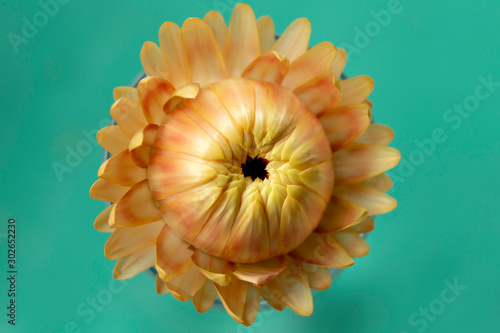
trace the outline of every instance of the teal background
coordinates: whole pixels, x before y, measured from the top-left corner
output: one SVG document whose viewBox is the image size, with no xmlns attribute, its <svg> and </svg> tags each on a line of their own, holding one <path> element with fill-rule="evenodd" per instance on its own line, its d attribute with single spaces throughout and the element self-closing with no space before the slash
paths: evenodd
<svg viewBox="0 0 500 333">
<path fill-rule="evenodd" d="M 395 211 L 376 219 L 376 230 L 368 237 L 372 252 L 340 275 L 329 290 L 315 296 L 315 313 L 306 319 L 290 311 L 261 313 L 253 327 L 243 328 L 219 310 L 197 315 L 191 302 L 182 303 L 169 296 L 156 295 L 153 281 L 144 273 L 130 280 L 114 294 L 111 301 L 97 312 L 84 303 L 109 288 L 114 263 L 104 258 L 103 249 L 107 236 L 94 230 L 91 223 L 104 206 L 102 202 L 94 201 L 87 195 L 101 161 L 102 150 L 96 146 L 59 180 L 52 166 L 54 162 L 65 164 L 67 148 L 74 149 L 88 141 L 84 131 L 96 131 L 109 116 L 113 86 L 128 85 L 141 69 L 139 53 L 144 40 L 157 41 L 157 31 L 164 20 L 182 24 L 187 16 L 201 17 L 211 9 L 219 9 L 228 20 L 234 0 L 209 1 L 69 1 L 15 53 L 7 33 L 21 34 L 24 16 L 30 20 L 42 9 L 36 1 L 0 0 L 1 133 L 0 164 L 0 270 L 7 271 L 7 218 L 14 217 L 17 222 L 18 275 L 17 326 L 8 325 L 5 313 L 8 300 L 6 273 L 0 274 L 0 332 L 281 332 L 500 332 L 499 191 L 500 143 L 498 129 L 500 122 L 500 90 L 498 86 L 469 113 L 450 113 L 455 103 L 471 102 L 482 76 L 500 82 L 500 1 L 400 0 L 400 13 L 391 15 L 391 22 L 360 44 L 356 28 L 373 27 L 374 18 L 370 12 L 386 9 L 390 1 L 250 1 L 257 16 L 271 14 L 279 33 L 296 17 L 309 17 L 313 28 L 311 45 L 324 40 L 352 47 L 346 73 L 351 76 L 367 73 L 376 83 L 372 96 L 376 121 L 390 125 L 397 134 L 392 145 L 402 151 L 403 163 L 391 173 L 396 183 L 391 193 L 400 203 Z M 454 280 L 467 287 L 450 303 L 439 309 L 442 291 Z M 430 139 L 437 128 L 447 138 L 424 156 L 418 143 Z M 439 314 L 424 320 L 419 310 L 433 305 Z"/>
</svg>

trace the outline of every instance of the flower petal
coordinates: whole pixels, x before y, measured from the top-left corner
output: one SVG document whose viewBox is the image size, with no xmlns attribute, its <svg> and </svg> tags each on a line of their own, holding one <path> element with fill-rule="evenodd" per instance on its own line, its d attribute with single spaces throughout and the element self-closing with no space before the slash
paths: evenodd
<svg viewBox="0 0 500 333">
<path fill-rule="evenodd" d="M 98 131 L 96 137 L 99 144 L 105 149 L 113 155 L 117 154 L 127 148 L 129 143 L 129 139 L 117 125 L 112 125 L 114 126 L 109 126 L 105 127 Z"/>
<path fill-rule="evenodd" d="M 369 247 L 365 240 L 356 232 L 350 229 L 346 229 L 335 233 L 333 235 L 341 245 L 347 252 L 351 257 L 361 257 L 366 255 L 369 251 Z"/>
<path fill-rule="evenodd" d="M 134 99 L 138 99 L 138 96 L 137 89 L 133 87 L 127 86 L 121 86 L 119 87 L 115 87 L 113 93 L 113 97 L 115 101 L 123 97 L 128 97 Z"/>
<path fill-rule="evenodd" d="M 196 309 L 199 313 L 203 313 L 207 311 L 211 308 L 215 301 L 217 297 L 217 292 L 211 280 L 207 280 L 202 288 L 193 296 L 192 300 L 194 305 Z"/>
<path fill-rule="evenodd" d="M 153 144 L 158 128 L 157 124 L 150 124 L 141 131 L 138 131 L 130 141 L 128 149 L 130 154 L 131 159 L 138 167 L 145 168 L 149 167 L 149 162 Z"/>
<path fill-rule="evenodd" d="M 114 260 L 128 255 L 143 249 L 155 245 L 157 237 L 164 225 L 163 221 L 156 222 L 136 227 L 123 227 L 115 228 L 112 234 L 108 239 L 105 246 L 105 255 L 110 260 Z"/>
<path fill-rule="evenodd" d="M 309 81 L 328 72 L 337 52 L 333 44 L 329 42 L 322 42 L 307 51 L 290 64 L 290 70 L 283 81 L 282 85 L 292 90 Z"/>
<path fill-rule="evenodd" d="M 313 79 L 296 88 L 294 92 L 313 114 L 318 114 L 325 110 L 337 107 L 342 100 L 342 93 L 341 91 L 342 87 L 338 78 L 333 75 L 333 73 L 329 72 Z"/>
<path fill-rule="evenodd" d="M 161 278 L 158 272 L 156 275 L 155 283 L 156 285 L 156 292 L 161 295 L 164 294 L 168 293 L 169 291 L 166 285 L 166 284 Z"/>
<path fill-rule="evenodd" d="M 167 78 L 176 88 L 187 83 L 186 78 L 185 66 L 183 56 L 181 34 L 181 30 L 175 23 L 169 22 L 165 22 L 161 27 L 159 31 L 159 40 L 165 66 L 167 73 Z"/>
<path fill-rule="evenodd" d="M 141 50 L 140 56 L 143 67 L 145 72 L 147 76 L 154 76 L 159 77 L 166 78 L 167 75 L 164 64 L 161 50 L 155 43 L 148 41 L 144 43 L 144 44 Z"/>
<path fill-rule="evenodd" d="M 312 233 L 305 241 L 290 253 L 290 256 L 296 259 L 310 264 L 335 268 L 345 268 L 353 265 L 354 261 L 343 248 L 333 235 L 335 233 L 324 234 Z"/>
<path fill-rule="evenodd" d="M 367 129 L 355 142 L 360 143 L 372 144 L 381 145 L 387 145 L 394 139 L 394 134 L 393 130 L 389 127 L 385 125 L 381 124 L 371 124 Z"/>
<path fill-rule="evenodd" d="M 278 84 L 282 82 L 289 69 L 289 62 L 287 58 L 273 51 L 269 51 L 261 55 L 257 58 L 245 69 L 241 75 L 243 77 L 256 80 L 266 81 Z"/>
<path fill-rule="evenodd" d="M 190 18 L 184 21 L 181 34 L 183 49 L 183 54 L 187 80 L 202 85 L 207 85 L 214 82 L 222 80 L 228 77 L 228 74 L 221 51 L 218 45 L 211 28 L 202 20 L 198 18 Z"/>
<path fill-rule="evenodd" d="M 341 48 L 337 48 L 337 53 L 335 58 L 332 64 L 330 69 L 337 77 L 341 77 L 341 73 L 342 74 L 347 61 L 347 53 L 345 49 Z"/>
<path fill-rule="evenodd" d="M 204 20 L 208 25 L 211 29 L 216 40 L 220 50 L 223 50 L 227 34 L 228 29 L 224 20 L 224 19 L 220 13 L 216 11 L 210 11 L 205 15 Z"/>
<path fill-rule="evenodd" d="M 304 264 L 305 270 L 308 274 L 308 282 L 311 289 L 320 290 L 325 290 L 329 288 L 332 282 L 332 277 L 330 271 L 327 267 L 317 266 L 316 265 Z"/>
<path fill-rule="evenodd" d="M 102 178 L 114 183 L 126 186 L 133 186 L 137 183 L 147 178 L 147 170 L 139 167 L 132 161 L 130 154 L 128 150 L 125 150 L 113 156 L 104 162 L 98 170 L 98 177 Z"/>
<path fill-rule="evenodd" d="M 240 280 L 249 282 L 258 287 L 261 287 L 267 284 L 286 268 L 286 259 L 282 256 L 280 257 L 275 257 L 267 260 L 249 264 L 236 263 L 233 273 Z"/>
<path fill-rule="evenodd" d="M 138 90 L 139 100 L 145 117 L 148 123 L 153 123 L 159 125 L 162 123 L 166 115 L 163 108 L 165 104 L 171 96 L 175 90 L 174 86 L 168 81 L 159 77 L 149 77 L 140 81 L 138 85 Z"/>
<path fill-rule="evenodd" d="M 370 77 L 365 75 L 361 75 L 343 80 L 341 82 L 343 88 L 342 98 L 340 106 L 352 104 L 356 104 L 363 103 L 366 99 L 371 93 L 374 87 L 374 81 Z"/>
<path fill-rule="evenodd" d="M 260 46 L 262 54 L 263 53 L 267 52 L 271 49 L 275 42 L 275 28 L 274 23 L 270 16 L 261 16 L 257 21 L 257 25 L 259 36 Z"/>
<path fill-rule="evenodd" d="M 374 228 L 374 221 L 372 217 L 369 216 L 367 217 L 359 223 L 351 227 L 350 229 L 358 233 L 366 233 L 372 231 Z"/>
<path fill-rule="evenodd" d="M 189 244 L 176 235 L 167 225 L 165 225 L 158 236 L 156 243 L 156 261 L 155 265 L 161 279 L 167 282 L 172 280 L 187 271 L 192 264 L 191 257 L 193 255 L 193 251 L 189 249 Z"/>
<path fill-rule="evenodd" d="M 283 311 L 286 306 L 286 305 L 275 297 L 275 293 L 276 294 L 282 295 L 281 294 L 278 289 L 274 291 L 274 294 L 272 293 L 271 292 L 267 286 L 263 286 L 261 289 L 262 297 L 270 306 L 279 311 Z"/>
<path fill-rule="evenodd" d="M 141 130 L 147 125 L 147 121 L 144 117 L 141 106 L 138 100 L 132 99 L 127 97 L 123 97 L 114 103 L 110 111 L 111 115 L 125 135 L 129 138 L 133 137 L 137 131 Z"/>
<path fill-rule="evenodd" d="M 384 146 L 354 143 L 349 146 L 332 154 L 335 167 L 335 180 L 337 185 L 344 184 L 355 183 L 377 175 L 394 167 L 399 163 L 401 156 L 399 151 L 393 148 Z"/>
<path fill-rule="evenodd" d="M 185 302 L 192 298 L 204 285 L 207 279 L 200 271 L 195 265 L 191 265 L 187 271 L 168 282 L 166 282 L 167 287 L 172 294 L 177 294 L 180 300 Z"/>
<path fill-rule="evenodd" d="M 247 282 L 242 281 L 234 278 L 233 281 L 229 286 L 222 286 L 214 284 L 216 290 L 225 308 L 230 315 L 234 319 L 239 323 L 248 326 L 254 322 L 258 313 L 260 302 L 260 289 Z"/>
<path fill-rule="evenodd" d="M 119 200 L 126 192 L 130 190 L 130 187 L 115 184 L 103 179 L 98 179 L 92 186 L 90 190 L 90 195 L 93 199 L 111 202 L 115 202 Z"/>
<path fill-rule="evenodd" d="M 366 186 L 372 187 L 381 191 L 387 191 L 391 189 L 393 184 L 392 185 L 392 181 L 388 175 L 384 173 L 382 173 L 378 175 L 367 179 L 363 181 L 363 184 L 368 185 Z"/>
<path fill-rule="evenodd" d="M 232 267 L 231 263 L 221 258 L 213 256 L 204 252 L 199 250 L 195 250 L 192 259 L 193 263 L 198 267 L 202 274 L 206 276 L 207 278 L 220 285 L 225 286 L 229 284 L 231 280 L 231 275 Z"/>
<path fill-rule="evenodd" d="M 245 4 L 239 3 L 234 8 L 231 18 L 224 48 L 224 58 L 226 62 L 228 72 L 231 77 L 239 77 L 243 71 L 253 60 L 259 56 L 261 52 L 260 47 L 259 36 L 255 16 L 251 7 Z"/>
<path fill-rule="evenodd" d="M 334 195 L 339 196 L 356 204 L 369 210 L 369 215 L 375 215 L 384 214 L 390 212 L 397 206 L 397 202 L 395 199 L 383 192 L 360 183 L 356 184 L 352 184 L 344 186 L 337 186 L 334 190 Z"/>
<path fill-rule="evenodd" d="M 120 280 L 124 280 L 132 277 L 148 269 L 154 265 L 155 255 L 155 247 L 154 246 L 147 248 L 131 254 L 127 256 L 120 258 L 117 262 L 114 268 L 113 275 L 115 279 Z"/>
<path fill-rule="evenodd" d="M 131 227 L 151 223 L 160 220 L 161 216 L 152 198 L 148 180 L 144 180 L 131 188 L 116 204 L 110 214 L 110 218 L 109 222 L 112 227 L 120 226 L 125 227 Z"/>
<path fill-rule="evenodd" d="M 331 149 L 334 152 L 347 146 L 363 134 L 370 124 L 370 110 L 366 104 L 355 104 L 336 108 L 325 111 L 319 118 L 320 122 L 324 129 L 330 144 Z"/>
<path fill-rule="evenodd" d="M 99 231 L 102 232 L 107 232 L 105 233 L 113 232 L 114 228 L 110 228 L 108 220 L 109 220 L 109 215 L 111 211 L 113 208 L 114 204 L 109 206 L 100 213 L 95 220 L 94 224 L 94 228 Z"/>
<path fill-rule="evenodd" d="M 198 94 L 200 90 L 200 85 L 197 83 L 191 83 L 180 87 L 172 93 L 168 100 L 163 107 L 164 112 L 167 114 L 174 109 L 178 107 L 187 99 L 195 99 Z"/>
<path fill-rule="evenodd" d="M 290 24 L 279 38 L 275 43 L 271 49 L 285 55 L 291 61 L 293 61 L 308 50 L 309 46 L 309 40 L 311 32 L 311 25 L 308 19 L 304 18 L 298 18 Z"/>
<path fill-rule="evenodd" d="M 347 228 L 358 223 L 368 216 L 368 211 L 365 209 L 349 201 L 333 195 L 319 224 L 315 232 L 320 233 L 329 233 Z"/>
</svg>

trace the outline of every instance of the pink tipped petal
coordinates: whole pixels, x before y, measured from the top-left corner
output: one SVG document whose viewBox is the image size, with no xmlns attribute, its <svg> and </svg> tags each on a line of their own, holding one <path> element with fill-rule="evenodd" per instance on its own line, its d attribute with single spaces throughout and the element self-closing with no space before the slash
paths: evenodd
<svg viewBox="0 0 500 333">
<path fill-rule="evenodd" d="M 187 81 L 206 85 L 228 78 L 228 74 L 221 51 L 214 36 L 210 27 L 202 20 L 198 18 L 189 18 L 184 22 L 181 33 L 183 49 L 183 54 Z"/>
<path fill-rule="evenodd" d="M 346 229 L 333 234 L 334 236 L 351 257 L 361 257 L 366 255 L 369 251 L 369 247 L 365 240 L 356 232 L 350 229 Z"/>
<path fill-rule="evenodd" d="M 347 53 L 345 49 L 341 48 L 337 48 L 337 53 L 335 58 L 332 64 L 330 69 L 337 77 L 341 77 L 341 75 L 343 71 L 347 61 Z"/>
<path fill-rule="evenodd" d="M 353 265 L 354 261 L 335 238 L 332 233 L 328 234 L 323 234 L 313 233 L 298 247 L 291 252 L 290 251 L 290 256 L 296 259 L 310 264 L 334 268 L 345 268 Z"/>
<path fill-rule="evenodd" d="M 388 175 L 384 173 L 382 173 L 378 175 L 367 179 L 363 181 L 363 184 L 374 188 L 384 192 L 390 190 L 392 187 L 392 181 Z"/>
<path fill-rule="evenodd" d="M 120 258 L 117 262 L 114 268 L 113 275 L 115 279 L 119 280 L 123 280 L 128 279 L 148 269 L 154 265 L 155 257 L 155 247 L 154 246 L 147 248 L 131 254 L 127 256 Z"/>
<path fill-rule="evenodd" d="M 396 149 L 384 146 L 354 143 L 349 146 L 336 152 L 332 156 L 335 167 L 335 178 L 336 184 L 347 184 L 359 182 L 379 174 L 392 168 L 398 164 L 401 157 L 400 152 Z"/>
<path fill-rule="evenodd" d="M 393 130 L 389 127 L 385 125 L 381 124 L 371 124 L 367 129 L 355 142 L 360 143 L 372 144 L 381 145 L 387 145 L 394 139 L 394 134 Z"/>
<path fill-rule="evenodd" d="M 330 144 L 331 149 L 334 152 L 347 146 L 356 140 L 368 127 L 370 123 L 370 119 L 369 110 L 366 104 L 356 104 L 336 108 L 325 111 L 319 118 L 320 122 L 324 129 Z"/>
<path fill-rule="evenodd" d="M 311 32 L 311 25 L 308 19 L 304 18 L 298 18 L 289 25 L 280 37 L 275 43 L 271 49 L 285 55 L 290 61 L 294 61 L 296 59 L 308 50 L 309 46 L 309 40 Z"/>
<path fill-rule="evenodd" d="M 251 7 L 245 4 L 239 3 L 234 8 L 230 22 L 224 49 L 224 56 L 227 66 L 229 76 L 234 77 L 239 77 L 243 71 L 253 60 L 259 56 L 261 52 L 260 47 L 259 36 L 255 16 Z"/>
<path fill-rule="evenodd" d="M 157 237 L 164 225 L 164 221 L 158 221 L 158 222 L 136 227 L 126 227 L 116 228 L 108 239 L 105 246 L 105 255 L 110 260 L 114 260 L 128 255 L 138 251 L 155 245 Z"/>
<path fill-rule="evenodd" d="M 216 40 L 220 50 L 223 50 L 227 34 L 227 27 L 223 17 L 219 12 L 215 11 L 211 11 L 205 15 L 204 20 L 211 29 Z"/>
<path fill-rule="evenodd" d="M 204 285 L 207 279 L 200 271 L 195 265 L 191 265 L 187 271 L 179 276 L 166 283 L 167 287 L 171 293 L 178 295 L 180 300 L 185 302 L 192 298 Z"/>
<path fill-rule="evenodd" d="M 202 274 L 214 282 L 220 285 L 225 286 L 229 284 L 231 280 L 231 275 L 232 267 L 231 263 L 221 258 L 213 256 L 204 252 L 199 250 L 195 250 L 192 259 L 193 263 L 198 267 Z"/>
<path fill-rule="evenodd" d="M 263 261 L 255 263 L 250 264 L 246 264 L 236 263 L 233 273 L 238 279 L 249 282 L 258 287 L 261 287 L 267 284 L 271 281 L 280 273 L 286 268 L 286 261 L 284 257 L 276 257 Z"/>
<path fill-rule="evenodd" d="M 123 97 L 114 103 L 110 111 L 111 115 L 125 135 L 129 138 L 133 137 L 137 131 L 141 130 L 147 125 L 147 121 L 144 117 L 141 106 L 138 100 L 129 98 L 127 97 Z"/>
<path fill-rule="evenodd" d="M 368 211 L 365 209 L 349 201 L 333 195 L 322 218 L 318 227 L 315 231 L 318 233 L 329 233 L 347 228 L 358 223 L 368 216 Z"/>
<path fill-rule="evenodd" d="M 351 227 L 350 229 L 358 233 L 364 233 L 371 232 L 374 228 L 375 227 L 373 218 L 369 216 L 367 217 L 359 223 Z"/>
<path fill-rule="evenodd" d="M 109 206 L 100 213 L 95 220 L 94 224 L 94 228 L 99 231 L 108 233 L 113 232 L 114 228 L 109 227 L 109 221 L 108 223 L 110 213 L 113 208 L 114 204 Z"/>
<path fill-rule="evenodd" d="M 159 77 L 149 77 L 140 81 L 138 85 L 138 90 L 139 100 L 145 117 L 148 122 L 160 125 L 163 121 L 166 115 L 163 109 L 165 104 L 175 90 L 174 86 L 168 81 Z"/>
<path fill-rule="evenodd" d="M 175 24 L 171 22 L 165 22 L 161 27 L 159 31 L 159 40 L 165 66 L 167 73 L 167 78 L 176 88 L 187 83 L 186 78 L 185 66 L 183 56 L 181 33 L 180 28 Z"/>
<path fill-rule="evenodd" d="M 318 290 L 325 290 L 329 288 L 332 282 L 332 277 L 330 272 L 327 267 L 317 266 L 308 264 L 304 264 L 305 269 L 308 274 L 308 282 L 311 289 Z"/>
<path fill-rule="evenodd" d="M 221 286 L 214 284 L 217 292 L 225 308 L 230 315 L 234 319 L 239 323 L 248 326 L 254 322 L 258 313 L 260 302 L 260 295 L 261 297 L 260 289 L 249 283 L 236 279 L 228 286 Z"/>
<path fill-rule="evenodd" d="M 155 43 L 148 41 L 144 43 L 144 44 L 141 50 L 140 56 L 143 67 L 145 72 L 147 76 L 154 76 L 159 77 L 166 78 L 167 75 L 164 64 L 161 50 Z"/>
<path fill-rule="evenodd" d="M 267 285 L 271 294 L 278 300 L 287 306 L 293 311 L 299 315 L 304 316 L 310 316 L 313 311 L 313 303 L 311 291 L 308 282 L 307 274 L 300 264 L 291 259 L 289 259 L 287 269 L 281 273 Z"/>
<path fill-rule="evenodd" d="M 113 97 L 115 101 L 123 97 L 126 97 L 134 99 L 138 99 L 138 96 L 137 89 L 133 87 L 126 86 L 122 86 L 120 87 L 115 87 L 113 93 Z"/>
<path fill-rule="evenodd" d="M 343 186 L 339 186 L 334 189 L 334 195 L 339 196 L 369 210 L 369 215 L 376 215 L 388 213 L 397 207 L 397 201 L 393 198 L 383 192 L 360 183 Z"/>
<path fill-rule="evenodd" d="M 262 53 L 268 52 L 271 49 L 275 42 L 275 28 L 273 20 L 268 16 L 261 16 L 257 21 L 257 25 L 261 50 Z"/>
<path fill-rule="evenodd" d="M 97 140 L 100 145 L 109 152 L 113 155 L 115 155 L 127 148 L 129 143 L 129 139 L 117 125 L 108 126 L 101 129 L 97 134 Z"/>
<path fill-rule="evenodd" d="M 146 168 L 148 167 L 154 139 L 158 130 L 158 126 L 154 124 L 150 124 L 141 131 L 137 132 L 135 136 L 130 140 L 129 147 L 128 146 L 131 159 L 138 167 L 142 168 Z"/>
<path fill-rule="evenodd" d="M 247 78 L 257 80 L 266 81 L 278 84 L 282 82 L 289 69 L 289 62 L 287 58 L 273 51 L 270 51 L 263 54 L 254 60 L 243 72 L 241 76 Z"/>
<path fill-rule="evenodd" d="M 168 282 L 172 280 L 187 271 L 192 264 L 191 257 L 193 255 L 193 251 L 189 249 L 189 244 L 184 241 L 179 237 L 165 224 L 158 237 L 156 243 L 156 268 L 162 280 Z"/>
<path fill-rule="evenodd" d="M 321 112 L 338 106 L 341 101 L 342 97 L 341 87 L 339 79 L 333 75 L 333 73 L 329 72 L 313 79 L 296 88 L 294 92 L 313 114 L 320 114 Z"/>
<path fill-rule="evenodd" d="M 167 287 L 165 282 L 161 279 L 160 275 L 157 272 L 155 282 L 156 288 L 156 292 L 161 295 L 164 294 L 168 293 L 169 291 Z"/>
<path fill-rule="evenodd" d="M 282 84 L 283 86 L 292 90 L 309 81 L 328 72 L 337 52 L 332 43 L 328 42 L 322 42 L 307 51 L 291 63 L 289 71 Z"/>
<path fill-rule="evenodd" d="M 144 180 L 131 188 L 116 204 L 110 214 L 110 218 L 109 222 L 112 227 L 120 226 L 125 227 L 131 227 L 151 223 L 160 220 L 161 216 L 152 198 L 148 180 Z"/>
<path fill-rule="evenodd" d="M 90 190 L 90 195 L 93 199 L 98 200 L 113 202 L 118 201 L 130 188 L 130 187 L 119 185 L 108 181 L 103 179 L 98 179 L 92 186 Z"/>
<path fill-rule="evenodd" d="M 98 177 L 102 178 L 114 183 L 126 186 L 133 186 L 137 183 L 147 178 L 147 173 L 146 169 L 141 168 L 134 164 L 131 158 L 128 150 L 125 150 L 120 153 L 113 156 L 104 162 L 98 170 Z"/>
<path fill-rule="evenodd" d="M 352 104 L 356 104 L 363 103 L 366 99 L 371 93 L 374 87 L 374 81 L 369 77 L 365 75 L 345 79 L 341 81 L 343 89 L 342 98 L 340 106 Z"/>
<path fill-rule="evenodd" d="M 213 284 L 210 280 L 207 280 L 202 288 L 193 296 L 192 300 L 194 305 L 196 309 L 199 313 L 203 313 L 207 311 L 211 308 L 215 301 L 217 297 L 217 293 L 215 288 Z"/>
</svg>

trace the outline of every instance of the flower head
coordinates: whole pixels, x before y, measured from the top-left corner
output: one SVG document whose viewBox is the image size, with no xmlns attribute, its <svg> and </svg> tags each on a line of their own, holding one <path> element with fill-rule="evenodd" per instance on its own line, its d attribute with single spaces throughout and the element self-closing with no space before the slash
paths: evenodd
<svg viewBox="0 0 500 333">
<path fill-rule="evenodd" d="M 231 317 L 249 326 L 256 318 L 261 296 L 278 311 L 287 306 L 300 315 L 311 315 L 313 307 L 311 289 L 327 289 L 332 281 L 328 268 L 343 268 L 353 265 L 353 258 L 368 254 L 368 246 L 360 235 L 373 229 L 372 215 L 387 213 L 396 207 L 396 201 L 383 192 L 391 188 L 391 180 L 383 173 L 397 164 L 400 157 L 398 150 L 387 147 L 394 134 L 387 126 L 371 123 L 371 104 L 367 99 L 373 88 L 373 82 L 367 75 L 339 80 L 346 62 L 346 52 L 325 41 L 309 49 L 310 24 L 307 19 L 296 19 L 275 42 L 273 20 L 265 16 L 257 20 L 249 5 L 239 4 L 235 8 L 228 28 L 219 12 L 209 12 L 204 19 L 188 18 L 181 28 L 170 22 L 163 23 L 159 33 L 160 46 L 146 41 L 140 54 L 146 76 L 136 88 L 117 87 L 111 113 L 117 124 L 103 129 L 97 135 L 99 143 L 113 155 L 98 170 L 99 179 L 90 190 L 92 198 L 114 203 L 98 216 L 94 226 L 99 230 L 112 233 L 105 247 L 105 254 L 110 260 L 118 259 L 113 276 L 123 280 L 153 266 L 157 269 L 157 292 L 170 294 L 182 301 L 192 300 L 198 312 L 208 311 L 218 295 Z"/>
</svg>

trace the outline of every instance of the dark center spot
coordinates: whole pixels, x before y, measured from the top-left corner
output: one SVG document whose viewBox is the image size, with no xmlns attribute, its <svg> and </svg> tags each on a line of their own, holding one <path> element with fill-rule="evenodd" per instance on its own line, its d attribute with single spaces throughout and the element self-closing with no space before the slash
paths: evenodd
<svg viewBox="0 0 500 333">
<path fill-rule="evenodd" d="M 266 179 L 268 175 L 266 168 L 268 161 L 265 159 L 260 158 L 256 158 L 254 159 L 248 156 L 246 162 L 246 164 L 241 165 L 243 173 L 245 177 L 251 177 L 253 181 L 254 179 L 259 178 L 262 180 Z"/>
</svg>

